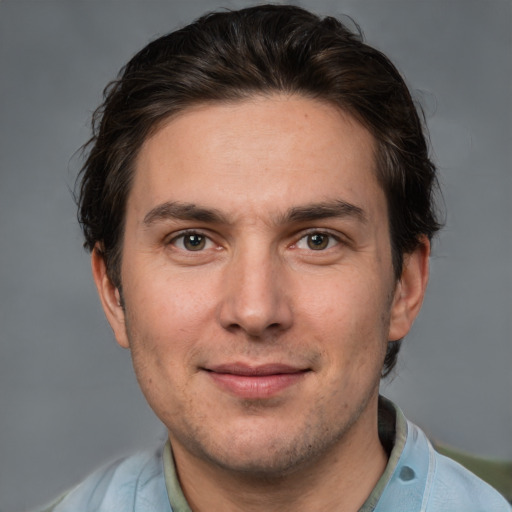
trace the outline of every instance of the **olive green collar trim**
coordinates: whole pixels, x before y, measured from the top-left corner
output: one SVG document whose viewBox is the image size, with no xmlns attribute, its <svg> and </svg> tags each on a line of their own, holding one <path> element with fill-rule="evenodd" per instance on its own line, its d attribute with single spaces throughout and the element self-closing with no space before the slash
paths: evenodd
<svg viewBox="0 0 512 512">
<path fill-rule="evenodd" d="M 379 400 L 378 430 L 381 443 L 388 453 L 389 457 L 385 470 L 368 498 L 358 512 L 372 512 L 376 507 L 397 466 L 399 460 L 405 446 L 407 435 L 407 421 L 401 410 L 389 400 L 380 395 Z"/>
<path fill-rule="evenodd" d="M 171 506 L 173 512 L 192 512 L 182 491 L 176 471 L 171 448 L 170 441 L 168 440 L 165 445 L 163 453 L 163 459 L 165 483 Z"/>
</svg>

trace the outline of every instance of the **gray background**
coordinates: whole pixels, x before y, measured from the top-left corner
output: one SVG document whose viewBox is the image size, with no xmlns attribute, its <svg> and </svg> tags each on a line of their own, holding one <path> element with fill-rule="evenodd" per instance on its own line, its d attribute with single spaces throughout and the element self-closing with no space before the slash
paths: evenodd
<svg viewBox="0 0 512 512">
<path fill-rule="evenodd" d="M 21 511 L 46 502 L 106 461 L 134 450 L 157 445 L 166 435 L 141 396 L 131 370 L 129 354 L 117 347 L 100 308 L 90 276 L 88 256 L 83 252 L 70 191 L 81 159 L 73 153 L 89 137 L 89 115 L 99 102 L 102 89 L 126 60 L 149 40 L 187 22 L 208 9 L 251 5 L 241 1 L 4 1 L 0 3 L 0 246 L 0 510 Z M 512 182 L 511 175 L 512 153 L 512 5 L 510 1 L 313 0 L 296 3 L 323 13 L 351 15 L 362 27 L 369 41 L 387 53 L 397 64 L 426 110 L 435 158 L 439 165 L 447 212 L 447 226 L 434 248 L 431 283 L 424 308 L 403 350 L 398 373 L 385 392 L 400 403 L 406 414 L 435 438 L 480 455 L 512 458 L 512 308 Z"/>
</svg>

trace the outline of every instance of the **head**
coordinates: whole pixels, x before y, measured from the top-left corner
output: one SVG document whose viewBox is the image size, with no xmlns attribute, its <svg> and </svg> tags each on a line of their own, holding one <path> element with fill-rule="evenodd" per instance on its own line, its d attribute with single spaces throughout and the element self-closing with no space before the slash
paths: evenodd
<svg viewBox="0 0 512 512">
<path fill-rule="evenodd" d="M 155 40 L 133 57 L 121 71 L 118 79 L 105 88 L 105 101 L 95 113 L 89 155 L 83 168 L 79 202 L 79 220 L 83 228 L 86 248 L 101 250 L 111 278 L 120 290 L 122 286 L 120 273 L 126 203 L 133 179 L 135 159 L 143 143 L 163 122 L 196 105 L 237 100 L 276 93 L 295 94 L 329 103 L 334 107 L 350 114 L 369 130 L 376 140 L 376 173 L 387 199 L 393 262 L 396 278 L 400 277 L 404 255 L 413 251 L 424 238 L 430 239 L 439 228 L 433 205 L 433 193 L 436 185 L 435 168 L 430 159 L 421 121 L 404 80 L 385 55 L 362 42 L 361 36 L 351 32 L 337 20 L 329 17 L 322 19 L 298 7 L 284 6 L 263 6 L 234 12 L 223 12 L 206 15 L 187 27 Z M 394 367 L 400 344 L 398 340 L 390 344 L 383 371 L 384 376 Z"/>
<path fill-rule="evenodd" d="M 426 280 L 429 241 L 438 228 L 432 202 L 436 171 L 428 157 L 422 125 L 403 79 L 389 60 L 331 17 L 322 19 L 294 6 L 264 6 L 208 15 L 182 29 L 154 41 L 136 55 L 106 89 L 105 100 L 94 116 L 94 133 L 82 175 L 79 204 L 86 245 L 93 253 L 93 269 L 108 317 L 121 345 L 131 348 L 138 377 L 151 404 L 182 445 L 208 458 L 218 448 L 217 464 L 223 464 L 221 437 L 240 441 L 240 468 L 254 467 L 244 451 L 259 439 L 270 453 L 282 445 L 290 467 L 327 447 L 358 421 L 378 388 L 378 376 L 394 367 L 400 341 L 420 307 Z M 210 411 L 198 408 L 188 424 L 173 425 L 183 404 L 216 399 L 227 423 L 219 439 L 202 430 Z M 286 418 L 297 404 L 280 387 L 299 389 L 307 404 L 300 432 L 287 443 L 271 434 L 288 430 L 274 413 L 280 404 Z M 245 374 L 232 383 L 233 365 L 237 371 L 292 372 L 293 376 L 266 379 L 273 396 L 252 396 Z M 171 380 L 177 407 L 167 409 L 166 398 Z M 336 412 L 346 417 L 341 430 L 331 430 Z M 204 452 L 187 434 L 203 440 L 213 450 Z M 178 353 L 171 357 L 164 351 L 174 342 Z M 164 231 L 165 222 L 176 226 L 172 235 Z M 338 328 L 347 345 L 337 344 Z M 260 365 L 257 370 L 244 368 L 254 361 Z M 349 404 L 343 401 L 351 394 L 359 396 Z M 251 301 L 261 304 L 252 310 Z"/>
</svg>

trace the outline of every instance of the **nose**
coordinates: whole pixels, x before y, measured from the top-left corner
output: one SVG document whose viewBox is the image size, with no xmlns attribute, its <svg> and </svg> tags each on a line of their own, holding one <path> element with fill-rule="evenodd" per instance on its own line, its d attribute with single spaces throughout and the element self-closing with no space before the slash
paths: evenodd
<svg viewBox="0 0 512 512">
<path fill-rule="evenodd" d="M 273 255 L 269 249 L 264 250 L 246 247 L 246 250 L 240 250 L 232 259 L 230 263 L 225 269 L 223 284 L 222 299 L 219 310 L 219 321 L 223 328 L 232 332 L 241 331 L 253 339 L 264 339 L 289 329 L 293 321 L 291 302 L 291 295 L 286 285 L 285 268 L 277 255 Z"/>
</svg>

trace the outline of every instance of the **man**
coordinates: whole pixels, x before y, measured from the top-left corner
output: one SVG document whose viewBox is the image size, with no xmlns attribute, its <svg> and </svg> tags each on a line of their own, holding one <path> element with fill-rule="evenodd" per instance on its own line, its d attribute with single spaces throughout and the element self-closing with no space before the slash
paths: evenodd
<svg viewBox="0 0 512 512">
<path fill-rule="evenodd" d="M 420 309 L 427 282 L 430 240 L 439 228 L 434 209 L 435 168 L 430 161 L 420 121 L 403 80 L 388 59 L 331 18 L 322 19 L 294 6 L 262 6 L 238 11 L 207 15 L 188 27 L 154 41 L 135 56 L 110 87 L 94 121 L 94 134 L 82 175 L 79 203 L 81 221 L 101 302 L 119 345 L 131 350 L 135 372 L 146 399 L 168 430 L 169 442 L 156 454 L 133 456 L 96 472 L 49 508 L 55 511 L 339 511 L 455 511 L 510 510 L 505 501 L 487 485 L 432 449 L 424 434 L 378 393 L 380 378 L 394 367 L 400 344 Z"/>
</svg>

